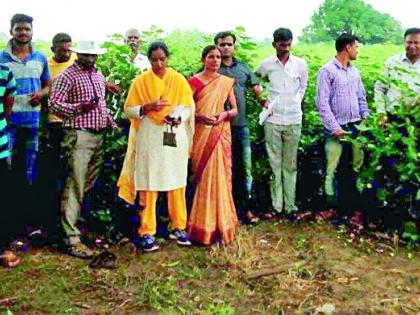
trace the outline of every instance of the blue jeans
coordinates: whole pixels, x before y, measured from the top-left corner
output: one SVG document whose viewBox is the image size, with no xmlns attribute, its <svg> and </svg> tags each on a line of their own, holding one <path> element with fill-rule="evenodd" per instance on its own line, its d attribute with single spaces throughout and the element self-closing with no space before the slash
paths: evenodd
<svg viewBox="0 0 420 315">
<path fill-rule="evenodd" d="M 28 183 L 33 183 L 37 178 L 37 170 L 38 140 L 39 112 L 15 112 L 17 113 L 12 113 L 9 128 L 9 141 L 10 149 L 12 152 L 12 168 L 14 174 L 18 173 L 20 177 L 23 173 Z"/>
<path fill-rule="evenodd" d="M 241 127 L 233 126 L 231 127 L 232 141 L 232 173 L 233 195 L 239 218 L 243 215 L 245 211 L 251 210 L 250 200 L 250 196 L 252 192 L 252 182 L 253 184 L 252 171 L 251 146 L 250 141 L 250 132 L 248 126 Z"/>
</svg>

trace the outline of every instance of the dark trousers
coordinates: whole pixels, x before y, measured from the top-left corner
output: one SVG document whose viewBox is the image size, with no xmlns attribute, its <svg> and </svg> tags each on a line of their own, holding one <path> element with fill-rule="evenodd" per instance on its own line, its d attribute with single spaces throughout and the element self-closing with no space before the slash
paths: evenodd
<svg viewBox="0 0 420 315">
<path fill-rule="evenodd" d="M 11 164 L 10 180 L 9 182 L 10 202 L 9 206 L 14 213 L 14 230 L 17 236 L 18 235 L 22 236 L 28 233 L 27 227 L 30 225 L 35 226 L 38 221 L 39 206 L 38 201 L 39 197 L 36 192 L 37 180 L 32 181 L 28 181 L 27 175 L 28 159 L 27 155 L 28 145 L 27 143 L 31 136 L 31 132 L 29 128 L 18 128 L 14 135 L 15 139 L 15 144 L 13 148 L 13 154 Z"/>
<path fill-rule="evenodd" d="M 39 218 L 38 223 L 42 229 L 49 234 L 47 235 L 55 238 L 61 231 L 59 216 L 60 210 L 60 203 L 66 169 L 66 165 L 64 155 L 61 148 L 61 144 L 64 138 L 64 131 L 60 122 L 54 122 L 47 125 L 47 135 L 41 145 L 42 152 L 40 158 L 39 175 L 39 195 L 40 197 L 38 201 L 42 208 L 39 214 Z"/>
<path fill-rule="evenodd" d="M 10 173 L 9 166 L 6 159 L 1 159 L 0 162 L 0 221 L 0 253 L 5 249 L 13 238 L 16 232 L 15 229 L 14 215 L 18 209 L 12 208 L 13 202 L 13 195 L 11 195 L 10 182 Z"/>
</svg>

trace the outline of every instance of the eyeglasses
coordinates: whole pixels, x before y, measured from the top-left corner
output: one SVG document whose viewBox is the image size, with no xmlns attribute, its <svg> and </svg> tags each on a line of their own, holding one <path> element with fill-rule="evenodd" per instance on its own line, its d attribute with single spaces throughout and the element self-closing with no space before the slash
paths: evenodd
<svg viewBox="0 0 420 315">
<path fill-rule="evenodd" d="M 220 43 L 219 46 L 222 47 L 228 46 L 229 47 L 233 46 L 233 43 Z"/>
</svg>

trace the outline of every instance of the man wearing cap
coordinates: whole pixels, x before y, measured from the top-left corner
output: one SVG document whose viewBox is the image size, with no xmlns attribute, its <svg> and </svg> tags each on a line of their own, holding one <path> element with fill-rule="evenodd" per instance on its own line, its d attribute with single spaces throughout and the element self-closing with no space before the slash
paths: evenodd
<svg viewBox="0 0 420 315">
<path fill-rule="evenodd" d="M 63 127 L 66 131 L 62 147 L 68 154 L 68 175 L 61 200 L 61 223 L 68 239 L 68 245 L 69 254 L 82 258 L 89 258 L 94 254 L 86 245 L 82 244 L 80 237 L 80 231 L 76 226 L 86 192 L 93 187 L 103 161 L 102 146 L 104 133 L 111 128 L 117 127 L 106 107 L 105 98 L 106 83 L 104 76 L 94 67 L 98 55 L 105 53 L 104 49 L 99 48 L 98 44 L 92 41 L 81 41 L 76 49 L 72 49 L 77 55 L 77 61 L 57 76 L 53 83 L 50 99 L 52 112 L 63 120 Z"/>
<path fill-rule="evenodd" d="M 140 45 L 141 43 L 139 30 L 133 28 L 126 31 L 125 36 L 125 41 L 132 51 L 133 55 L 132 53 L 131 61 L 135 67 L 142 71 L 142 72 L 150 68 L 151 66 L 147 56 L 142 55 L 139 51 Z"/>
</svg>

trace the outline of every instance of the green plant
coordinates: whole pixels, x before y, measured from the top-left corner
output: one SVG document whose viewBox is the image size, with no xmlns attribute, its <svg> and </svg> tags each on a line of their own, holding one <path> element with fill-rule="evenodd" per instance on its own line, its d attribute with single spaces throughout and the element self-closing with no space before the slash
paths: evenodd
<svg viewBox="0 0 420 315">
<path fill-rule="evenodd" d="M 408 243 L 408 247 L 411 248 L 418 247 L 420 244 L 420 237 L 419 232 L 416 226 L 415 222 L 411 221 L 409 222 L 405 222 L 404 225 L 404 231 L 402 235 L 402 236 Z"/>
</svg>

